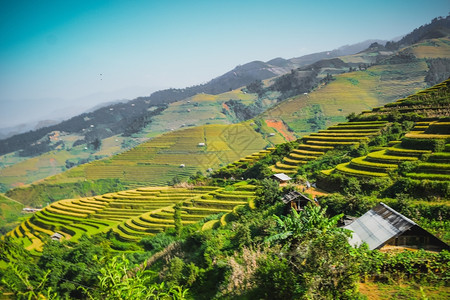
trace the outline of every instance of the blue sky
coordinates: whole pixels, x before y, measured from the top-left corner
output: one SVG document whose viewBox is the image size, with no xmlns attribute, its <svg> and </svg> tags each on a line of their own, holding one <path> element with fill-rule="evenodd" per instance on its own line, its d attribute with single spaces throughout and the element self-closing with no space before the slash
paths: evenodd
<svg viewBox="0 0 450 300">
<path fill-rule="evenodd" d="M 0 128 L 18 123 L 50 117 L 64 113 L 69 115 L 79 109 L 89 107 L 105 101 L 148 95 L 154 90 L 171 87 L 180 88 L 206 82 L 232 69 L 237 65 L 256 60 L 266 61 L 276 57 L 290 58 L 321 51 L 329 50 L 370 39 L 391 39 L 407 33 L 439 16 L 446 16 L 450 10 L 449 0 L 330 1 L 278 0 L 180 1 L 176 0 L 156 1 L 132 0 L 87 1 L 55 0 L 0 0 Z"/>
</svg>

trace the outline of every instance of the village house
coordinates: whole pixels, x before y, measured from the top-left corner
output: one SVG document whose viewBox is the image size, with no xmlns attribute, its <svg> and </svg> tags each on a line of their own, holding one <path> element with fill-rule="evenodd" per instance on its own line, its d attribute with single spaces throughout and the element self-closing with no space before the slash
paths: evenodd
<svg viewBox="0 0 450 300">
<path fill-rule="evenodd" d="M 63 237 L 63 235 L 57 232 L 55 232 L 51 237 L 51 239 L 57 241 L 61 241 L 61 240 Z"/>
<path fill-rule="evenodd" d="M 317 201 L 309 199 L 308 197 L 301 193 L 295 190 L 288 193 L 283 196 L 282 200 L 286 205 L 286 210 L 289 211 L 293 208 L 297 211 L 303 210 L 304 207 L 310 203 L 314 205 L 318 205 Z"/>
<path fill-rule="evenodd" d="M 37 208 L 32 208 L 26 207 L 22 209 L 22 212 L 25 213 L 34 213 L 34 212 L 42 210 L 43 209 Z"/>
<path fill-rule="evenodd" d="M 282 184 L 282 183 L 286 183 L 291 180 L 293 179 L 287 175 L 283 173 L 276 173 L 278 174 L 274 174 L 270 177 L 274 179 Z"/>
<path fill-rule="evenodd" d="M 421 227 L 413 221 L 399 213 L 384 203 L 380 202 L 379 204 L 351 223 L 342 227 L 353 231 L 352 237 L 348 242 L 354 246 L 357 246 L 365 242 L 371 250 L 375 249 L 386 250 L 400 248 L 404 248 L 421 249 L 433 251 L 449 250 L 450 248 L 448 245 Z"/>
</svg>

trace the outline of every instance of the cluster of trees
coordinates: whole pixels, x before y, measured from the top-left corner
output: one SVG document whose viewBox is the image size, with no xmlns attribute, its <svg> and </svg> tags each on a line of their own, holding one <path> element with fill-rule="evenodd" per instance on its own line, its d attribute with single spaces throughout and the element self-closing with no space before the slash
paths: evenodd
<svg viewBox="0 0 450 300">
<path fill-rule="evenodd" d="M 86 144 L 97 150 L 100 146 L 98 142 L 102 139 L 118 134 L 130 135 L 137 132 L 147 125 L 154 116 L 158 115 L 167 108 L 167 105 L 160 105 L 155 110 L 148 111 L 148 108 L 152 106 L 143 101 L 134 101 L 131 105 L 128 103 L 121 103 L 98 109 L 92 112 L 79 115 L 58 124 L 16 135 L 0 141 L 0 155 L 20 150 L 21 156 L 29 156 L 38 155 L 57 148 L 60 143 L 51 143 L 47 140 L 37 143 L 37 141 L 45 139 L 46 135 L 54 131 L 58 131 L 83 135 L 84 139 L 78 141 L 73 145 Z"/>
<path fill-rule="evenodd" d="M 265 109 L 262 104 L 261 101 L 256 101 L 255 103 L 248 105 L 246 105 L 239 101 L 230 99 L 226 102 L 225 103 L 229 108 L 234 115 L 236 120 L 240 122 L 245 121 L 251 119 L 264 111 Z M 227 110 L 222 111 L 226 114 L 230 112 Z"/>
<path fill-rule="evenodd" d="M 362 247 L 353 249 L 348 243 L 349 232 L 336 226 L 342 214 L 329 217 L 326 207 L 308 206 L 302 211 L 285 213 L 285 206 L 279 199 L 287 189 L 282 191 L 274 181 L 266 179 L 260 182 L 257 201 L 258 209 L 254 210 L 244 207 L 235 211 L 235 220 L 215 230 L 201 231 L 202 223 L 172 229 L 152 237 L 143 238 L 138 244 L 117 241 L 112 234 L 81 238 L 78 243 L 47 241 L 42 256 L 33 257 L 10 239 L 0 241 L 0 259 L 9 267 L 1 269 L 2 291 L 11 291 L 19 298 L 37 299 L 42 298 L 147 299 L 219 299 L 227 298 L 240 299 L 360 299 L 357 287 L 360 280 L 397 280 L 401 278 L 416 282 L 437 285 L 445 284 L 450 254 L 445 251 L 439 254 L 419 251 L 410 253 L 388 254 Z M 343 200 L 332 200 L 327 201 L 336 209 L 336 203 Z M 208 217 L 204 222 L 221 216 Z M 116 250 L 127 251 L 118 255 Z"/>
<path fill-rule="evenodd" d="M 405 36 L 400 40 L 396 42 L 391 41 L 386 43 L 385 47 L 389 50 L 397 50 L 401 48 L 406 46 L 411 45 L 425 39 L 428 39 L 445 37 L 447 33 L 445 29 L 450 27 L 450 16 L 442 17 L 434 18 L 431 23 L 421 26 Z"/>
<path fill-rule="evenodd" d="M 304 93 L 310 92 L 320 81 L 317 77 L 319 74 L 319 68 L 314 69 L 304 71 L 295 69 L 291 70 L 291 72 L 282 76 L 278 77 L 275 81 L 269 88 L 270 90 L 279 92 L 283 95 L 279 99 L 282 100 L 288 98 L 292 96 L 297 95 Z"/>
<path fill-rule="evenodd" d="M 66 160 L 65 163 L 65 167 L 68 169 L 83 164 L 96 160 L 98 160 L 104 157 L 105 156 L 93 155 L 89 155 L 89 157 L 85 158 L 71 158 Z M 101 145 L 101 140 L 100 143 Z"/>
<path fill-rule="evenodd" d="M 10 238 L 0 241 L 0 247 L 1 251 L 0 260 L 7 264 L 8 268 L 0 270 L 2 280 L 1 285 L 3 291 L 7 290 L 13 292 L 18 299 L 145 299 L 185 299 L 187 290 L 175 285 L 168 286 L 163 283 L 157 283 L 154 279 L 155 275 L 149 272 L 139 270 L 135 272 L 129 271 L 133 264 L 148 256 L 144 253 L 136 254 L 138 258 L 132 255 L 128 257 L 112 252 L 113 241 L 106 236 L 98 236 L 91 238 L 84 236 L 76 243 L 66 242 L 62 243 L 48 240 L 42 254 L 37 258 L 30 255 L 21 245 L 16 245 Z"/>
<path fill-rule="evenodd" d="M 310 129 L 313 133 L 321 129 L 325 128 L 327 119 L 324 114 L 319 104 L 313 104 L 310 108 L 312 116 L 307 120 L 307 123 L 310 124 Z"/>
</svg>

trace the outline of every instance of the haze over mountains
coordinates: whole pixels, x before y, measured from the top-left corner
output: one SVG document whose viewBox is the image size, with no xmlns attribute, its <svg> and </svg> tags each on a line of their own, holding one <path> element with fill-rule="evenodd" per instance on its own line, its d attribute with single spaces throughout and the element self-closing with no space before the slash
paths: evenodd
<svg viewBox="0 0 450 300">
<path fill-rule="evenodd" d="M 14 298 L 125 299 L 304 299 L 357 299 L 377 297 L 419 299 L 450 299 L 450 287 L 447 283 L 450 260 L 450 53 L 450 16 L 435 18 L 448 8 L 447 0 L 381 1 L 376 3 L 311 1 L 141 1 L 54 1 L 24 5 L 18 0 L 2 4 L 0 23 L 0 251 L 0 295 Z M 47 114 L 8 130 L 11 136 L 2 139 L 3 115 L 24 119 L 43 110 Z M 22 99 L 43 99 L 41 103 L 18 101 Z M 391 228 L 406 220 L 408 228 Z M 50 108 L 46 106 L 46 98 L 53 97 Z M 377 233 L 369 230 L 377 222 Z M 123 90 L 130 85 L 145 86 Z M 409 32 L 400 38 L 385 40 Z"/>
<path fill-rule="evenodd" d="M 164 133 L 197 126 L 212 124 L 227 125 L 254 119 L 257 128 L 252 128 L 263 148 L 294 139 L 344 120 L 347 115 L 390 102 L 442 81 L 450 76 L 450 61 L 448 53 L 449 18 L 435 18 L 431 23 L 420 27 L 396 42 L 374 41 L 370 40 L 355 46 L 345 46 L 333 51 L 323 52 L 292 59 L 275 58 L 266 62 L 254 61 L 236 67 L 232 70 L 206 83 L 181 89 L 172 88 L 155 92 L 150 95 L 123 102 L 113 102 L 81 114 L 60 123 L 0 140 L 1 166 L 3 190 L 29 183 L 64 171 L 75 166 L 122 152 L 145 141 L 159 136 Z M 230 161 L 221 158 L 216 164 L 225 164 Z M 216 150 L 226 149 L 224 144 Z M 231 142 L 227 137 L 225 143 Z M 172 168 L 179 168 L 172 164 Z"/>
<path fill-rule="evenodd" d="M 148 93 L 153 88 L 137 87 L 131 87 L 114 92 L 106 93 L 100 93 L 73 100 L 68 104 L 60 99 L 47 99 L 23 101 L 12 106 L 6 104 L 2 105 L 3 109 L 9 111 L 9 115 L 14 115 L 18 117 L 13 120 L 9 118 L 10 125 L 0 128 L 0 139 L 4 139 L 14 135 L 48 126 L 57 124 L 62 121 L 82 113 L 91 111 L 118 101 L 123 102 L 131 99 L 129 95 L 142 96 Z M 255 80 L 261 80 L 287 73 L 292 69 L 304 66 L 315 62 L 319 60 L 357 53 L 365 49 L 371 44 L 375 42 L 380 44 L 384 44 L 388 41 L 371 39 L 352 45 L 346 45 L 333 50 L 320 52 L 306 55 L 289 59 L 279 58 L 275 58 L 267 62 L 255 61 L 242 65 L 238 66 L 234 69 L 218 77 L 213 79 L 210 82 L 193 87 L 188 94 L 203 92 L 211 94 L 216 94 L 248 84 Z M 98 103 L 93 106 L 92 103 Z M 5 124 L 5 120 L 1 124 Z"/>
</svg>

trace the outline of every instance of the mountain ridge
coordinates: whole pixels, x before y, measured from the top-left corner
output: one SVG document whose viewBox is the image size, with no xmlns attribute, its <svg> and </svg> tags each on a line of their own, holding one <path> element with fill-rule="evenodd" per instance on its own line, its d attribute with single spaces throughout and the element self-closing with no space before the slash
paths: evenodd
<svg viewBox="0 0 450 300">
<path fill-rule="evenodd" d="M 122 102 L 130 102 L 139 99 L 144 101 L 149 100 L 156 104 L 161 104 L 165 97 L 169 103 L 187 98 L 199 93 L 218 94 L 247 85 L 256 80 L 262 80 L 287 73 L 292 69 L 297 68 L 324 58 L 331 58 L 339 56 L 361 51 L 373 42 L 387 42 L 380 40 L 368 40 L 363 42 L 351 45 L 346 45 L 330 51 L 324 51 L 289 59 L 280 58 L 275 58 L 266 62 L 260 61 L 254 61 L 241 65 L 237 66 L 231 70 L 219 76 L 212 79 L 207 83 L 185 88 L 175 88 L 159 90 L 154 92 L 148 96 L 143 96 L 128 100 L 113 100 L 100 103 L 90 108 L 86 109 L 80 114 L 92 112 L 115 103 Z M 16 135 L 24 133 L 31 130 L 36 130 L 43 127 L 36 128 L 33 124 L 41 121 L 35 121 L 37 122 L 20 124 L 16 126 L 0 128 L 0 141 Z M 54 121 L 60 123 L 75 117 L 74 116 Z M 223 85 L 225 87 L 215 87 Z"/>
<path fill-rule="evenodd" d="M 121 152 L 135 145 L 165 132 L 196 125 L 221 124 L 229 124 L 250 119 L 277 103 L 274 109 L 270 110 L 258 119 L 266 134 L 274 133 L 279 138 L 278 133 L 290 132 L 291 136 L 299 137 L 327 125 L 343 121 L 348 114 L 383 104 L 425 87 L 424 76 L 431 72 L 431 68 L 425 59 L 416 57 L 406 48 L 395 55 L 396 51 L 386 51 L 384 46 L 374 42 L 365 51 L 361 51 L 357 54 L 322 60 L 312 65 L 293 69 L 288 73 L 259 82 L 255 81 L 243 88 L 215 96 L 199 92 L 195 97 L 186 97 L 202 87 L 198 86 L 187 89 L 172 89 L 153 93 L 150 97 L 141 97 L 126 103 L 119 103 L 101 108 L 96 111 L 78 116 L 77 122 L 63 122 L 67 128 L 74 127 L 72 134 L 68 136 L 63 131 L 69 130 L 50 126 L 51 132 L 41 132 L 42 138 L 36 137 L 28 143 L 33 145 L 29 150 L 19 153 L 20 158 L 15 159 L 13 153 L 3 160 L 2 183 L 9 182 L 2 189 L 23 184 L 22 180 L 14 179 L 18 171 L 22 173 L 23 169 L 3 168 L 24 160 L 27 156 L 42 153 L 48 158 L 52 149 L 56 150 L 52 164 L 42 161 L 38 164 L 47 165 L 54 175 L 56 157 L 57 166 L 61 171 L 83 163 Z M 257 73 L 268 64 L 258 61 L 254 61 L 227 72 L 224 79 L 232 81 L 243 74 Z M 422 48 L 434 43 L 435 56 L 439 58 L 439 48 L 445 57 L 446 38 L 438 41 L 426 42 L 414 48 L 414 53 L 423 58 Z M 287 61 L 277 57 L 272 63 L 283 66 Z M 446 69 L 435 68 L 439 79 Z M 36 169 L 29 162 L 20 166 Z M 381 65 L 379 61 L 387 57 L 391 57 Z M 439 61 L 437 65 L 446 64 L 447 60 Z M 26 184 L 41 178 L 33 177 Z M 165 99 L 170 103 L 169 105 L 163 104 Z"/>
</svg>

